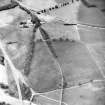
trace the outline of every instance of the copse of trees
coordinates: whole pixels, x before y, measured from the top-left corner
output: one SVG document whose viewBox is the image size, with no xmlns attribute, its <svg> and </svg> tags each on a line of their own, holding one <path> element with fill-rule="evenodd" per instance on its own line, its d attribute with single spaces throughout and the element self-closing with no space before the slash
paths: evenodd
<svg viewBox="0 0 105 105">
<path fill-rule="evenodd" d="M 49 9 L 44 9 L 40 11 L 37 12 L 37 14 L 46 13 L 47 11 L 51 11 L 55 9 L 59 9 L 60 8 L 68 5 L 72 3 L 70 2 L 64 2 L 66 3 L 62 3 L 54 6 L 52 7 L 47 8 Z"/>
</svg>

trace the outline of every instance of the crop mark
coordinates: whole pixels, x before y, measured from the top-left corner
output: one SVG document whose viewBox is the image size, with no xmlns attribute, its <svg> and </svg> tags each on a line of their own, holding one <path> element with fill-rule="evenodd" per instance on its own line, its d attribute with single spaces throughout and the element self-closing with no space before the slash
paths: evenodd
<svg viewBox="0 0 105 105">
<path fill-rule="evenodd" d="M 96 54 L 96 52 L 88 45 L 86 45 L 86 47 L 88 50 L 91 56 L 91 57 L 96 64 L 98 68 L 98 69 L 105 80 L 105 75 L 103 71 L 98 62 L 94 56 L 93 53 Z"/>
</svg>

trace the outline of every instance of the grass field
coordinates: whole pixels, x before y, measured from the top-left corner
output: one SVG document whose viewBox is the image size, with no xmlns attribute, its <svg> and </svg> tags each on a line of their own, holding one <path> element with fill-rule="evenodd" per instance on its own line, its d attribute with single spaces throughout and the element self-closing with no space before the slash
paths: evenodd
<svg viewBox="0 0 105 105">
<path fill-rule="evenodd" d="M 103 79 L 102 75 L 101 74 L 99 69 L 94 61 L 91 56 L 88 50 L 85 45 L 79 42 L 73 41 L 55 41 L 54 43 L 53 41 L 53 46 L 58 57 L 57 60 L 60 66 L 66 81 L 68 85 L 67 87 L 75 86 L 76 85 L 87 82 L 91 80 L 99 79 Z M 55 81 L 53 83 L 55 84 L 51 85 L 56 87 L 56 83 L 59 84 L 59 76 L 61 74 L 58 65 L 53 62 L 55 62 L 54 59 L 49 52 L 47 46 L 44 45 L 43 42 L 40 42 L 36 44 L 35 55 L 34 53 L 33 61 L 31 66 L 31 70 L 29 76 L 29 81 L 33 83 L 31 84 L 34 89 L 34 86 L 36 90 L 39 89 L 40 89 L 39 91 L 46 89 L 47 89 L 47 83 L 48 83 L 48 87 L 50 86 L 49 83 L 51 83 L 51 81 Z M 49 78 L 49 74 L 53 75 L 52 76 L 52 79 L 51 76 Z M 57 76 L 56 73 L 57 75 L 58 73 L 58 78 Z M 49 90 L 44 90 L 46 91 L 50 90 L 48 89 Z M 57 78 L 57 80 L 56 80 L 56 76 Z M 34 82 L 31 81 L 33 80 Z M 54 88 L 53 86 L 52 89 Z M 45 78 L 45 82 L 44 80 Z M 47 82 L 48 80 L 49 82 Z M 33 79 L 34 78 L 36 79 Z M 51 90 L 51 87 L 50 88 Z"/>
</svg>

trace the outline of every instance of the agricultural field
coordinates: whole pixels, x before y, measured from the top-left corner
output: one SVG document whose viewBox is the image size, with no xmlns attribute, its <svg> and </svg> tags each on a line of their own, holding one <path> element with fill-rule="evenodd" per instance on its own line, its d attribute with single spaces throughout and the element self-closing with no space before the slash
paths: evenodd
<svg viewBox="0 0 105 105">
<path fill-rule="evenodd" d="M 35 97 L 31 100 L 32 105 L 105 105 L 105 41 L 105 14 L 100 10 L 104 8 L 104 1 L 100 0 L 100 2 L 94 0 L 89 3 L 96 4 L 98 8 L 89 8 L 84 5 L 81 1 L 75 0 L 73 3 L 69 0 L 47 0 L 45 3 L 44 0 L 30 0 L 30 2 L 26 0 L 22 3 L 29 8 L 31 8 L 36 10 L 50 7 L 51 6 L 70 1 L 70 4 L 61 8 L 50 11 L 44 13 L 53 17 L 55 16 L 61 20 L 56 20 L 56 19 L 49 23 L 49 22 L 42 24 L 37 30 L 35 34 L 33 31 L 34 26 L 29 24 L 26 28 L 21 27 L 19 23 L 26 21 L 31 18 L 28 14 L 17 7 L 16 8 L 4 11 L 0 11 L 0 72 L 0 105 L 30 105 L 30 100 L 33 92 Z M 0 6 L 5 5 L 7 2 L 0 0 L 1 3 Z M 34 34 L 35 37 L 33 37 L 33 32 Z M 4 57 L 4 62 L 2 57 Z M 47 37 L 43 35 L 47 35 Z"/>
</svg>

